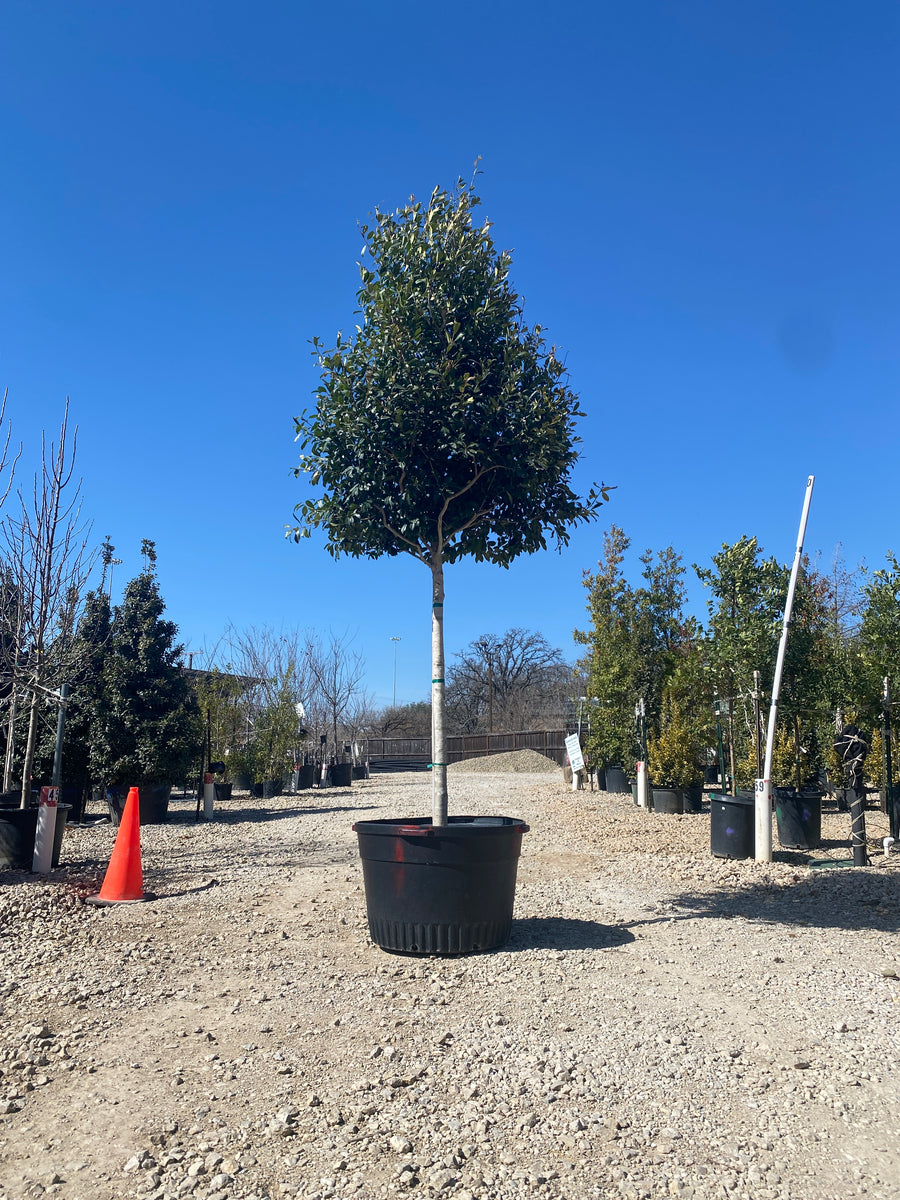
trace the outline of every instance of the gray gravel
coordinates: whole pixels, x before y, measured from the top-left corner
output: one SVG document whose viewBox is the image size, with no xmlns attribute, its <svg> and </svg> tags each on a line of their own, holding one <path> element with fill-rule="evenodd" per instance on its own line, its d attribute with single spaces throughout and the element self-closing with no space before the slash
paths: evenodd
<svg viewBox="0 0 900 1200">
<path fill-rule="evenodd" d="M 0 1200 L 53 1195 L 90 1200 L 127 1196 L 208 1200 L 357 1196 L 548 1197 L 823 1198 L 851 1196 L 895 1197 L 900 1176 L 900 1106 L 897 1089 L 900 855 L 866 869 L 812 868 L 796 853 L 768 865 L 717 861 L 709 855 L 709 813 L 674 818 L 642 812 L 626 796 L 568 791 L 560 773 L 458 773 L 451 786 L 451 811 L 523 816 L 532 827 L 523 844 L 513 937 L 498 953 L 444 960 L 389 956 L 370 944 L 352 821 L 358 817 L 414 815 L 429 810 L 428 775 L 380 777 L 343 789 L 260 802 L 241 795 L 219 809 L 214 824 L 194 824 L 192 804 L 175 804 L 171 824 L 142 830 L 145 883 L 160 899 L 102 910 L 80 902 L 101 881 L 115 832 L 108 825 L 67 830 L 62 868 L 46 881 L 10 872 L 0 874 Z M 846 860 L 849 816 L 825 816 L 822 861 Z M 882 814 L 868 813 L 874 846 Z"/>
</svg>

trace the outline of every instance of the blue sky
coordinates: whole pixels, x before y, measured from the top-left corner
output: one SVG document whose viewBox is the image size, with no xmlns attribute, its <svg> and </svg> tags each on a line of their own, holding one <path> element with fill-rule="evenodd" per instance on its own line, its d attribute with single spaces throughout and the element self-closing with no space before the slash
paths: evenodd
<svg viewBox="0 0 900 1200">
<path fill-rule="evenodd" d="M 352 327 L 362 219 L 468 175 L 481 155 L 480 191 L 498 243 L 514 250 L 513 282 L 526 299 L 526 312 L 562 349 L 586 414 L 578 486 L 601 480 L 618 486 L 604 515 L 631 535 L 634 551 L 673 543 L 687 561 L 706 563 L 721 544 L 754 532 L 766 550 L 790 562 L 808 473 L 817 475 L 806 547 L 878 566 L 897 538 L 898 369 L 900 9 L 893 3 L 667 1 L 415 4 L 195 3 L 5 3 L 1 35 L 0 386 L 9 387 L 9 413 L 32 470 L 42 428 L 55 429 L 67 394 L 79 429 L 78 464 L 97 541 L 109 532 L 120 556 L 119 583 L 141 569 L 140 539 L 156 539 L 163 596 L 189 647 L 213 643 L 229 622 L 349 631 L 369 663 L 367 684 L 381 702 L 391 698 L 393 643 L 398 635 L 398 700 L 429 693 L 429 573 L 416 561 L 333 562 L 316 539 L 296 547 L 282 538 L 302 489 L 294 478 L 293 415 L 308 405 L 317 379 L 307 340 Z M 581 574 L 598 556 L 603 523 L 576 531 L 567 550 L 520 561 L 508 572 L 463 563 L 447 572 L 447 650 L 513 625 L 539 629 L 568 655 L 585 610 Z M 702 608 L 702 590 L 691 580 L 692 605 Z"/>
</svg>

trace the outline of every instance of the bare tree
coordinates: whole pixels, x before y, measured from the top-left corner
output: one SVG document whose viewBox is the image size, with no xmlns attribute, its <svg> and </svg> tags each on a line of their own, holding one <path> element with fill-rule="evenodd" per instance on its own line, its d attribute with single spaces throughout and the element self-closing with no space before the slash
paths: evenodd
<svg viewBox="0 0 900 1200">
<path fill-rule="evenodd" d="M 350 638 L 330 632 L 324 641 L 317 635 L 308 635 L 306 645 L 306 658 L 308 670 L 313 681 L 316 704 L 323 710 L 330 728 L 333 754 L 338 758 L 339 748 L 338 729 L 346 723 L 352 702 L 362 694 L 361 684 L 365 669 L 365 660 L 360 653 L 352 649 Z"/>
<path fill-rule="evenodd" d="M 559 720 L 571 688 L 572 669 L 562 658 L 560 651 L 549 644 L 542 634 L 519 628 L 512 628 L 502 635 L 482 635 L 455 656 L 456 660 L 448 672 L 447 703 L 452 724 L 462 733 L 488 732 L 529 728 Z"/>
<path fill-rule="evenodd" d="M 3 780 L 3 791 L 9 790 L 12 748 L 16 706 L 15 671 L 17 636 L 20 608 L 12 571 L 4 561 L 0 566 L 0 672 L 0 697 L 9 701 L 10 709 L 8 724 L 6 759 Z M 4 505 L 12 486 L 16 465 L 22 451 L 21 443 L 10 463 L 11 423 L 6 420 L 7 389 L 0 404 L 0 437 L 2 444 L 0 457 L 0 510 Z"/>
<path fill-rule="evenodd" d="M 35 475 L 31 495 L 18 491 L 19 514 L 5 517 L 2 529 L 10 581 L 16 609 L 6 661 L 13 677 L 13 697 L 20 690 L 28 697 L 29 711 L 25 754 L 23 763 L 21 805 L 28 805 L 40 712 L 51 685 L 62 682 L 69 666 L 80 599 L 94 559 L 88 550 L 89 525 L 81 522 L 81 481 L 74 476 L 77 441 L 77 428 L 68 444 L 68 403 L 67 399 L 57 444 L 42 438 L 41 468 Z M 8 744 L 5 783 L 8 787 L 12 755 Z M 10 723 L 10 741 L 14 731 L 14 713 Z"/>
<path fill-rule="evenodd" d="M 260 767 L 268 777 L 282 770 L 300 742 L 301 712 L 308 723 L 314 680 L 309 669 L 306 636 L 297 630 L 276 630 L 268 626 L 254 626 L 240 631 L 231 625 L 216 651 L 217 657 L 224 658 L 223 670 L 240 678 L 242 689 L 238 702 L 244 725 L 242 744 L 255 746 L 262 759 Z"/>
<path fill-rule="evenodd" d="M 374 726 L 377 715 L 373 706 L 373 697 L 371 693 L 361 690 L 351 698 L 346 707 L 343 718 L 343 726 L 346 736 L 352 747 L 352 758 L 355 764 L 357 760 L 356 746 L 369 734 L 374 731 Z"/>
<path fill-rule="evenodd" d="M 431 705 L 429 700 L 422 700 L 402 705 L 388 706 L 373 714 L 373 732 L 380 737 L 431 737 Z"/>
</svg>

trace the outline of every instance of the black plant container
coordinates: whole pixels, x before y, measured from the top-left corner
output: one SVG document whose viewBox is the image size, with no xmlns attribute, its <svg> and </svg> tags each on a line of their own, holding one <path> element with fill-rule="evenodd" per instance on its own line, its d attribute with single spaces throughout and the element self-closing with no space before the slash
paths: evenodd
<svg viewBox="0 0 900 1200">
<path fill-rule="evenodd" d="M 661 788 L 653 787 L 652 792 L 652 799 L 653 809 L 656 813 L 667 814 L 681 814 L 684 810 L 684 795 L 681 789 L 669 788 Z"/>
<path fill-rule="evenodd" d="M 755 801 L 752 793 L 740 793 L 736 796 L 713 794 L 710 800 L 711 822 L 711 851 L 714 856 L 725 858 L 742 859 L 752 858 L 755 853 Z"/>
<path fill-rule="evenodd" d="M 350 787 L 352 782 L 352 763 L 337 763 L 331 766 L 331 786 L 336 787 Z"/>
<path fill-rule="evenodd" d="M 802 849 L 815 849 L 819 847 L 821 839 L 821 794 L 817 791 L 813 792 L 786 788 L 776 788 L 774 792 L 776 817 L 779 843 L 783 848 Z"/>
<path fill-rule="evenodd" d="M 0 869 L 31 870 L 33 859 L 36 830 L 39 811 L 37 807 L 25 808 L 0 806 Z M 59 865 L 63 838 L 70 805 L 58 804 L 51 863 L 54 868 Z"/>
<path fill-rule="evenodd" d="M 624 770 L 621 766 L 613 766 L 605 768 L 605 790 L 612 793 L 625 794 L 630 790 L 626 774 Z"/>
<path fill-rule="evenodd" d="M 513 817 L 450 817 L 448 825 L 435 827 L 429 818 L 362 821 L 355 824 L 363 870 L 370 936 L 384 950 L 413 954 L 451 955 L 495 949 L 508 939 L 511 928 L 517 870 L 523 834 L 529 830 L 527 824 Z"/>
<path fill-rule="evenodd" d="M 140 826 L 165 823 L 168 818 L 168 808 L 172 785 L 160 783 L 138 785 Z M 123 814 L 130 788 L 126 786 L 112 786 L 107 789 L 107 801 L 111 820 L 117 827 Z"/>
</svg>

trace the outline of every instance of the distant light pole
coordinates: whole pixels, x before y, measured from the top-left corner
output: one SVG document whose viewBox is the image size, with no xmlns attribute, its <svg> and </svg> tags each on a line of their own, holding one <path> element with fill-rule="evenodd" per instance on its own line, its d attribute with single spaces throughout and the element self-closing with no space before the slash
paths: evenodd
<svg viewBox="0 0 900 1200">
<path fill-rule="evenodd" d="M 392 636 L 390 639 L 394 644 L 393 677 L 393 696 L 392 707 L 396 708 L 396 692 L 397 670 L 397 643 L 402 639 L 398 636 Z"/>
</svg>

